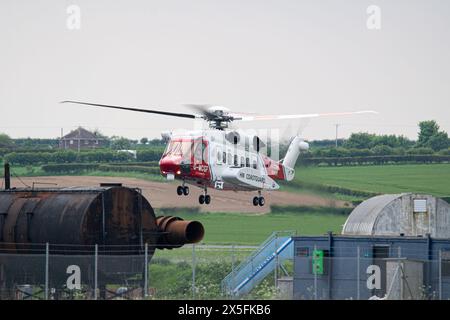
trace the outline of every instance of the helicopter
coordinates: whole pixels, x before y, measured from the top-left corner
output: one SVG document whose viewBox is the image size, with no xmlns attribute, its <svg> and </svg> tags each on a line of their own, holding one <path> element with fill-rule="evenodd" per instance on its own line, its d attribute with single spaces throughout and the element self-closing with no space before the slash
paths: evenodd
<svg viewBox="0 0 450 320">
<path fill-rule="evenodd" d="M 203 189 L 203 193 L 199 196 L 198 201 L 201 205 L 211 203 L 211 197 L 208 193 L 208 187 L 218 190 L 247 191 L 253 191 L 258 193 L 250 200 L 254 206 L 264 206 L 265 202 L 262 191 L 278 190 L 280 187 L 277 181 L 293 181 L 295 174 L 295 164 L 301 153 L 309 150 L 309 144 L 297 134 L 291 141 L 284 158 L 278 161 L 272 159 L 260 151 L 266 144 L 255 134 L 250 135 L 241 130 L 228 130 L 231 122 L 238 121 L 251 121 L 295 119 L 307 119 L 317 117 L 377 113 L 371 110 L 337 113 L 288 114 L 284 115 L 261 115 L 234 113 L 227 108 L 221 106 L 201 105 L 187 105 L 198 112 L 194 114 L 170 112 L 166 111 L 118 106 L 78 101 L 67 100 L 60 102 L 115 109 L 156 114 L 174 117 L 205 120 L 209 125 L 209 129 L 199 130 L 163 132 L 162 137 L 167 144 L 159 162 L 160 172 L 167 180 L 179 180 L 180 184 L 176 189 L 177 196 L 188 196 L 190 191 L 188 184 Z"/>
</svg>

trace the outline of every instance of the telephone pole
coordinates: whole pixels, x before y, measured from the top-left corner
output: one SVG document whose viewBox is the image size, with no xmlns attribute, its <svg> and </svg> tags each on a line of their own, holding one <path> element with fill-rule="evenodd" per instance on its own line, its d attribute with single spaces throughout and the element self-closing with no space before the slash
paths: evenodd
<svg viewBox="0 0 450 320">
<path fill-rule="evenodd" d="M 335 146 L 337 149 L 338 145 L 338 129 L 340 125 L 341 124 L 335 124 L 336 130 Z"/>
</svg>

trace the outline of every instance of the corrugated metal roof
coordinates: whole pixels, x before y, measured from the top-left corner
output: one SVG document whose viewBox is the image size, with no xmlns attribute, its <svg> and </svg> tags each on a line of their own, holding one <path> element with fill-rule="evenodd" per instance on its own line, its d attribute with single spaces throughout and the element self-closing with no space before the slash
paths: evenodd
<svg viewBox="0 0 450 320">
<path fill-rule="evenodd" d="M 373 228 L 377 219 L 382 210 L 390 203 L 396 199 L 402 196 L 404 194 L 388 194 L 384 195 L 376 196 L 365 201 L 360 204 L 352 211 L 344 225 L 343 229 L 342 234 L 356 234 L 368 235 L 372 234 Z"/>
</svg>

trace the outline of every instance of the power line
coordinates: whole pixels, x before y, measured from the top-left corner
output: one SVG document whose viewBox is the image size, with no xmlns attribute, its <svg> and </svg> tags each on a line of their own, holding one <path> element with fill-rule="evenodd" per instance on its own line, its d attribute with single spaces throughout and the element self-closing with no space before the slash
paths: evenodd
<svg viewBox="0 0 450 320">
<path fill-rule="evenodd" d="M 336 149 L 338 146 L 338 128 L 340 124 L 335 124 L 336 128 L 336 131 L 335 144 Z"/>
</svg>

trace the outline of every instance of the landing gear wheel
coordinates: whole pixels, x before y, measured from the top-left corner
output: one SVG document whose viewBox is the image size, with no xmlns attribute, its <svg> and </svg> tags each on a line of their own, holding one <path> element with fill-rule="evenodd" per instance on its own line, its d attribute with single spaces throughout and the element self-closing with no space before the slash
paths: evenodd
<svg viewBox="0 0 450 320">
<path fill-rule="evenodd" d="M 211 199 L 210 195 L 205 195 L 205 204 L 209 205 L 211 201 Z"/>
<path fill-rule="evenodd" d="M 204 195 L 200 195 L 199 198 L 199 202 L 200 204 L 204 204 L 205 202 L 205 196 Z"/>
<path fill-rule="evenodd" d="M 253 199 L 253 204 L 254 206 L 258 206 L 259 202 L 259 198 L 255 196 Z"/>
<path fill-rule="evenodd" d="M 182 186 L 178 186 L 177 189 L 177 193 L 180 197 L 183 193 L 183 187 Z"/>
<path fill-rule="evenodd" d="M 183 193 L 185 196 L 189 195 L 189 188 L 190 187 L 186 186 L 184 187 L 183 188 Z"/>
<path fill-rule="evenodd" d="M 259 197 L 258 202 L 259 206 L 264 206 L 265 202 L 265 201 L 264 197 L 260 196 L 262 197 Z"/>
</svg>

